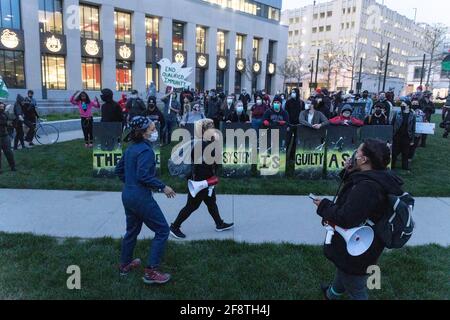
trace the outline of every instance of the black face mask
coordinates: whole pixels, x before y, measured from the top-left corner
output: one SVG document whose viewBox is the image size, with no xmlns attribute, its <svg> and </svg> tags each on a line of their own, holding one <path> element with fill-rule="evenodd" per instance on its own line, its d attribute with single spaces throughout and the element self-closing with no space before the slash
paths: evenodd
<svg viewBox="0 0 450 320">
<path fill-rule="evenodd" d="M 363 97 L 365 99 L 369 98 L 368 97 L 368 95 L 367 94 L 363 94 L 362 98 Z"/>
<path fill-rule="evenodd" d="M 377 110 L 376 109 L 375 114 L 379 116 L 380 115 L 382 114 L 382 110 Z"/>
</svg>

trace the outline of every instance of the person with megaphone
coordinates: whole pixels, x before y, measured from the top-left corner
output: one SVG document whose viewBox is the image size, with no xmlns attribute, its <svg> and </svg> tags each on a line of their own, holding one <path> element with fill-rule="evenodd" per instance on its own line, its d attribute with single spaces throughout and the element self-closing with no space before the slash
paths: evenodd
<svg viewBox="0 0 450 320">
<path fill-rule="evenodd" d="M 183 239 L 187 237 L 180 229 L 183 222 L 187 220 L 192 213 L 198 209 L 203 201 L 206 205 L 208 210 L 216 225 L 216 231 L 220 232 L 228 230 L 233 227 L 234 223 L 225 223 L 220 216 L 218 207 L 216 201 L 216 197 L 215 186 L 220 182 L 215 174 L 216 168 L 216 163 L 210 159 L 206 159 L 205 149 L 218 138 L 216 132 L 214 132 L 214 121 L 210 119 L 204 119 L 195 122 L 195 137 L 202 139 L 201 154 L 199 158 L 195 158 L 196 156 L 195 148 L 191 151 L 192 168 L 192 172 L 188 182 L 189 191 L 185 207 L 181 210 L 176 219 L 170 227 L 170 234 L 177 239 Z M 212 158 L 216 157 L 213 150 L 210 155 Z"/>
<path fill-rule="evenodd" d="M 368 139 L 355 152 L 352 158 L 347 160 L 345 168 L 341 174 L 342 184 L 334 201 L 314 197 L 314 202 L 317 207 L 317 213 L 321 218 L 327 230 L 327 235 L 324 246 L 324 254 L 337 268 L 333 284 L 321 286 L 325 299 L 331 300 L 339 299 L 345 292 L 354 300 L 368 300 L 367 285 L 367 268 L 376 264 L 385 247 L 385 245 L 368 224 L 368 222 L 377 223 L 389 209 L 388 194 L 402 194 L 402 180 L 388 169 L 391 157 L 390 149 L 384 141 Z"/>
</svg>

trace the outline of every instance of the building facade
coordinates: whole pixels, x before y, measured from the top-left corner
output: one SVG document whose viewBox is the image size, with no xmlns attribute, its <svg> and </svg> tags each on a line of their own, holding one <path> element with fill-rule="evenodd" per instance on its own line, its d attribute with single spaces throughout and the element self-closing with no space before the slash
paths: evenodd
<svg viewBox="0 0 450 320">
<path fill-rule="evenodd" d="M 265 88 L 272 91 L 282 87 L 282 78 L 278 75 L 276 66 L 285 59 L 287 43 L 287 27 L 280 25 L 281 0 L 126 0 L 90 0 L 85 2 L 77 0 L 8 0 L 0 2 L 1 18 L 0 73 L 8 87 L 12 98 L 26 89 L 34 90 L 37 98 L 57 99 L 67 99 L 68 95 L 77 90 L 85 90 L 96 95 L 101 88 L 111 88 L 118 94 L 134 89 L 144 93 L 153 80 L 159 92 L 164 92 L 165 87 L 159 78 L 159 66 L 157 62 L 163 58 L 183 63 L 194 70 L 189 80 L 197 89 L 209 89 L 216 88 L 228 92 L 239 91 L 243 88 Z"/>
<path fill-rule="evenodd" d="M 311 75 L 311 70 L 316 67 L 317 50 L 320 49 L 318 86 L 331 88 L 333 90 L 356 90 L 359 79 L 361 57 L 363 60 L 361 74 L 362 89 L 372 92 L 378 92 L 382 89 L 388 43 L 390 43 L 389 60 L 387 76 L 386 90 L 392 89 L 399 94 L 404 88 L 406 81 L 408 69 L 407 62 L 409 57 L 422 55 L 424 46 L 424 27 L 373 0 L 335 0 L 329 2 L 306 6 L 298 9 L 283 11 L 282 16 L 282 22 L 289 25 L 288 48 L 288 56 L 296 61 L 297 73 L 301 75 L 303 86 L 307 91 L 310 83 L 315 81 L 315 74 Z M 289 85 L 293 86 L 300 81 L 289 76 L 286 81 Z"/>
</svg>

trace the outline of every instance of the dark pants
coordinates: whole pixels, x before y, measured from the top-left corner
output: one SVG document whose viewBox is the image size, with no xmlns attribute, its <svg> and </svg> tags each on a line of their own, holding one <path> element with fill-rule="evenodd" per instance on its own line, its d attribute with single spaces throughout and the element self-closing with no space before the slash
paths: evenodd
<svg viewBox="0 0 450 320">
<path fill-rule="evenodd" d="M 156 234 L 152 242 L 147 263 L 147 267 L 152 268 L 156 268 L 160 265 L 162 257 L 164 253 L 167 240 L 169 236 L 169 227 L 165 218 L 159 206 L 150 193 L 143 193 L 136 190 L 124 190 L 122 197 L 122 201 L 125 209 L 127 230 L 122 242 L 121 259 L 121 265 L 129 264 L 133 259 L 133 253 L 136 245 L 137 239 L 143 224 L 144 224 Z"/>
<path fill-rule="evenodd" d="M 36 128 L 36 120 L 29 119 L 25 119 L 24 123 L 29 129 L 26 135 L 25 140 L 25 141 L 30 143 L 33 142 L 35 134 Z"/>
<path fill-rule="evenodd" d="M 422 137 L 420 136 L 414 138 L 414 145 L 412 146 L 410 146 L 409 156 L 409 160 L 412 161 L 413 157 L 414 158 L 416 151 L 420 144 L 421 140 Z"/>
<path fill-rule="evenodd" d="M 7 160 L 11 169 L 15 168 L 15 164 L 14 157 L 13 153 L 11 149 L 11 142 L 9 136 L 4 136 L 6 137 L 0 137 L 0 168 L 1 170 L 1 165 L 2 159 L 1 152 L 3 152 L 4 153 Z"/>
<path fill-rule="evenodd" d="M 294 160 L 295 158 L 298 135 L 297 127 L 295 126 L 289 126 L 289 130 L 286 133 L 286 146 L 289 160 Z"/>
<path fill-rule="evenodd" d="M 17 149 L 18 147 L 19 141 L 23 148 L 24 146 L 25 148 L 24 138 L 23 123 L 24 122 L 19 120 L 15 122 L 14 127 L 16 131 L 16 135 L 14 139 L 14 149 Z"/>
<path fill-rule="evenodd" d="M 88 144 L 92 144 L 93 142 L 93 118 L 91 117 L 89 118 L 81 118 L 81 125 L 84 137 L 85 143 Z"/>
<path fill-rule="evenodd" d="M 402 160 L 402 169 L 405 170 L 409 170 L 409 161 L 408 161 L 410 153 L 410 141 L 408 137 L 395 137 L 394 140 L 392 158 L 392 168 L 393 170 L 396 166 L 397 159 L 400 154 L 401 154 Z"/>
<path fill-rule="evenodd" d="M 216 226 L 220 226 L 223 222 L 220 216 L 218 208 L 216 202 L 216 194 L 214 189 L 211 197 L 208 196 L 208 189 L 204 189 L 197 194 L 195 198 L 194 198 L 188 193 L 187 203 L 185 207 L 181 210 L 174 223 L 173 224 L 175 228 L 180 228 L 182 223 L 189 218 L 192 213 L 198 209 L 202 202 L 205 203 L 210 214 L 214 220 Z"/>
<path fill-rule="evenodd" d="M 166 144 L 170 144 L 171 142 L 171 138 L 172 132 L 176 129 L 178 125 L 176 120 L 167 120 L 163 131 L 164 133 L 164 143 Z"/>
<path fill-rule="evenodd" d="M 330 300 L 336 300 L 340 298 L 344 293 L 348 294 L 352 300 L 368 300 L 367 286 L 367 282 L 368 276 L 361 276 L 349 275 L 338 269 L 337 269 L 334 280 L 332 286 L 328 290 L 327 295 Z"/>
<path fill-rule="evenodd" d="M 450 130 L 450 124 L 446 124 L 445 126 L 444 124 L 444 131 L 445 129 L 443 136 L 445 138 L 447 138 L 449 136 Z"/>
</svg>

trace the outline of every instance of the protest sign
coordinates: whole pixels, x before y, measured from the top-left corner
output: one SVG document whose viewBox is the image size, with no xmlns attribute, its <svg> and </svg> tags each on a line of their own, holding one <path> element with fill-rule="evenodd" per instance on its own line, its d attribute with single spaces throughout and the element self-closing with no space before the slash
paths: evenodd
<svg viewBox="0 0 450 320">
<path fill-rule="evenodd" d="M 330 126 L 327 128 L 326 145 L 326 176 L 331 179 L 338 177 L 340 172 L 344 169 L 346 160 L 351 157 L 354 151 L 358 146 L 358 140 L 357 129 L 356 127 L 336 126 Z"/>
<path fill-rule="evenodd" d="M 122 123 L 94 122 L 93 127 L 94 140 L 93 157 L 93 173 L 94 177 L 114 177 L 115 168 L 122 156 L 122 145 L 121 141 L 122 131 Z"/>
<path fill-rule="evenodd" d="M 295 156 L 295 176 L 302 179 L 318 179 L 323 177 L 325 161 L 325 143 L 326 129 L 324 128 L 319 129 L 319 130 L 303 126 L 298 127 L 297 144 L 297 150 Z"/>
</svg>

